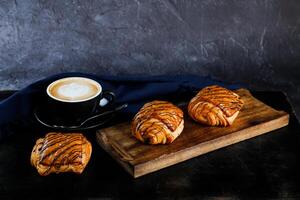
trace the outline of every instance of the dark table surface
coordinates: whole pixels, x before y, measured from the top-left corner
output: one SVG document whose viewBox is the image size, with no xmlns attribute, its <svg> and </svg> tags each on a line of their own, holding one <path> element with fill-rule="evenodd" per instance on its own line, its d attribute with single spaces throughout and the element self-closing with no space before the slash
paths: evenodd
<svg viewBox="0 0 300 200">
<path fill-rule="evenodd" d="M 300 141 L 299 126 L 284 95 L 278 92 L 253 92 L 254 96 L 277 109 L 288 111 L 291 115 L 289 126 L 280 129 L 269 133 L 192 159 L 145 176 L 135 179 L 129 175 L 104 151 L 97 145 L 95 137 L 95 129 L 84 133 L 92 143 L 93 147 L 92 157 L 83 174 L 79 175 L 68 173 L 58 175 L 54 174 L 44 177 L 39 176 L 35 168 L 30 165 L 30 154 L 36 139 L 45 135 L 46 131 L 38 126 L 34 126 L 26 129 L 15 127 L 15 134 L 4 141 L 0 145 L 0 199 L 19 197 L 31 199 L 56 199 L 60 197 L 75 199 L 104 199 L 137 198 L 141 199 L 166 198 L 190 199 L 206 197 L 257 198 L 300 198 Z M 10 95 L 10 92 L 0 92 L 0 99 Z"/>
</svg>

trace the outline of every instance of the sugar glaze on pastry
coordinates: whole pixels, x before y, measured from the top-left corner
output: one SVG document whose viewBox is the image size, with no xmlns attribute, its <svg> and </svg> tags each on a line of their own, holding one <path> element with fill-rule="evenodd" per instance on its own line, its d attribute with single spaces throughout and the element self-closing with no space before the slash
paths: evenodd
<svg viewBox="0 0 300 200">
<path fill-rule="evenodd" d="M 183 113 L 181 109 L 169 102 L 165 101 L 151 101 L 153 102 L 146 103 L 135 116 L 133 120 L 131 125 L 132 133 L 136 138 L 142 142 L 150 144 L 166 144 L 171 143 L 179 136 L 183 129 L 184 125 Z"/>
<path fill-rule="evenodd" d="M 215 85 L 209 86 L 204 88 L 189 102 L 188 109 L 189 116 L 194 120 L 201 123 L 208 125 L 215 126 L 228 126 L 232 124 L 235 119 L 238 115 L 243 105 L 243 102 L 240 96 L 232 91 L 222 87 Z"/>
</svg>

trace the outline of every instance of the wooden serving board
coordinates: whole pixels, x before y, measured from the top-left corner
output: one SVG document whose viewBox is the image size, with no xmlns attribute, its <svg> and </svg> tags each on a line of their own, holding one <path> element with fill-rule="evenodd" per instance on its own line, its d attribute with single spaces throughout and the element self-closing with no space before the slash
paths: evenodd
<svg viewBox="0 0 300 200">
<path fill-rule="evenodd" d="M 186 107 L 183 108 L 185 114 L 184 129 L 180 136 L 172 143 L 167 145 L 150 145 L 142 144 L 131 135 L 130 122 L 120 124 L 97 131 L 97 140 L 101 147 L 105 150 L 135 178 L 175 164 L 215 150 L 271 131 L 288 125 L 289 121 L 289 114 L 283 111 L 278 111 L 270 107 L 253 97 L 249 91 L 245 89 L 241 89 L 234 91 L 241 96 L 244 101 L 244 106 L 232 126 L 226 127 L 211 127 L 202 125 L 195 122 L 190 119 L 186 111 Z"/>
</svg>

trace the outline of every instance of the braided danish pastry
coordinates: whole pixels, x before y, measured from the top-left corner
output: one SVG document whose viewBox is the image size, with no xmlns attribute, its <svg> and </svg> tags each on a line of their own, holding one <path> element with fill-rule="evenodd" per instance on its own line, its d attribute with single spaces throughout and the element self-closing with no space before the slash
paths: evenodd
<svg viewBox="0 0 300 200">
<path fill-rule="evenodd" d="M 194 120 L 201 123 L 208 125 L 215 126 L 226 126 L 231 125 L 237 116 L 243 105 L 243 101 L 239 95 L 225 88 L 215 85 L 209 86 L 204 88 L 189 102 L 188 109 L 189 116 Z"/>
<path fill-rule="evenodd" d="M 179 136 L 183 129 L 184 125 L 183 113 L 182 110 L 171 103 L 166 101 L 151 101 L 153 102 L 146 103 L 135 116 L 132 122 L 132 133 L 136 138 L 142 142 L 150 144 L 166 144 L 171 143 Z"/>
<path fill-rule="evenodd" d="M 37 170 L 40 175 L 45 176 L 51 173 L 69 172 L 82 173 L 88 162 L 91 156 L 92 151 L 92 147 L 89 141 L 80 133 L 60 133 L 50 132 L 43 138 L 38 139 L 32 151 L 31 156 L 31 164 L 38 169 Z"/>
</svg>

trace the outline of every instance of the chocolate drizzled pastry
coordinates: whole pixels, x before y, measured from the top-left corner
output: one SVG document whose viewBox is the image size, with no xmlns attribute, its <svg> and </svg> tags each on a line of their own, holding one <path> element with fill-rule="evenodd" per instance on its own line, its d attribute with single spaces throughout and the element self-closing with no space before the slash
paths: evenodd
<svg viewBox="0 0 300 200">
<path fill-rule="evenodd" d="M 50 132 L 43 138 L 38 139 L 32 151 L 31 156 L 31 164 L 36 167 L 39 174 L 43 176 L 49 175 L 51 173 L 69 172 L 82 173 L 88 162 L 91 156 L 92 151 L 92 147 L 90 142 L 80 133 L 68 133 Z"/>
<path fill-rule="evenodd" d="M 184 126 L 183 111 L 171 103 L 166 101 L 151 101 L 153 102 L 146 103 L 135 116 L 132 122 L 132 133 L 136 138 L 142 142 L 150 144 L 165 144 L 173 142 L 180 134 L 182 131 Z"/>
<path fill-rule="evenodd" d="M 188 106 L 188 112 L 190 117 L 196 121 L 207 125 L 216 126 L 226 126 L 231 125 L 237 116 L 243 105 L 243 101 L 239 95 L 225 88 L 215 85 L 203 88 L 194 98 L 192 98 Z"/>
</svg>

